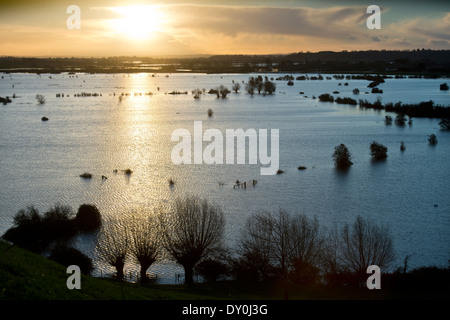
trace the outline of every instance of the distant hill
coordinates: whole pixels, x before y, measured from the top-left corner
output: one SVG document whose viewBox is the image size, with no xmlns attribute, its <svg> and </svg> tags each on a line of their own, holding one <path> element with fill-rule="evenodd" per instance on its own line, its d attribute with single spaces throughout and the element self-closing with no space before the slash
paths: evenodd
<svg viewBox="0 0 450 320">
<path fill-rule="evenodd" d="M 236 73 L 263 72 L 315 72 L 330 73 L 335 72 L 346 73 L 408 73 L 428 75 L 450 75 L 450 50 L 440 50 L 418 49 L 415 50 L 388 50 L 348 51 L 335 52 L 331 51 L 307 52 L 273 55 L 228 55 L 173 57 L 116 57 L 94 58 L 41 58 L 19 57 L 0 57 L 0 72 L 21 72 L 44 73 L 79 72 L 98 73 L 169 72 Z"/>
</svg>

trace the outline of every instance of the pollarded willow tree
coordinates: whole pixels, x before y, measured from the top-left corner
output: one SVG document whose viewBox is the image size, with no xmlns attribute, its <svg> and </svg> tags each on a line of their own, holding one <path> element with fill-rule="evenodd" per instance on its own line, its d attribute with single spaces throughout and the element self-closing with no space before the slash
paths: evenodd
<svg viewBox="0 0 450 320">
<path fill-rule="evenodd" d="M 122 280 L 124 276 L 124 268 L 129 250 L 129 236 L 127 227 L 123 221 L 110 219 L 103 222 L 97 236 L 96 251 L 100 259 L 104 262 L 112 266 L 116 269 L 116 275 L 118 279 Z"/>
<path fill-rule="evenodd" d="M 141 282 L 145 282 L 147 279 L 147 269 L 160 257 L 161 251 L 161 240 L 159 235 L 158 220 L 156 215 L 148 215 L 144 215 L 141 219 L 136 218 L 131 219 L 127 222 L 128 226 L 130 243 L 129 250 L 130 254 L 140 266 L 140 278 Z M 142 216 L 143 212 L 138 212 L 138 216 Z"/>
<path fill-rule="evenodd" d="M 193 271 L 196 264 L 202 260 L 212 255 L 222 248 L 225 224 L 225 220 L 224 215 L 220 208 L 210 204 L 206 200 L 188 196 L 183 199 L 176 199 L 174 204 L 171 210 L 162 211 L 159 216 L 159 222 L 162 244 L 164 248 L 173 258 L 178 263 L 183 266 L 185 273 L 185 283 L 189 284 L 193 283 Z"/>
</svg>

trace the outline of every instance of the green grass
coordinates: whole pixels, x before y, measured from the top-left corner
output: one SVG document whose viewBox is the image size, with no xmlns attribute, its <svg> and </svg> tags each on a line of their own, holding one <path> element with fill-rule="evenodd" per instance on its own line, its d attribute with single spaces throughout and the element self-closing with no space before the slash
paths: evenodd
<svg viewBox="0 0 450 320">
<path fill-rule="evenodd" d="M 53 261 L 15 246 L 11 246 L 6 242 L 0 240 L 0 300 L 159 300 L 283 300 L 283 291 L 281 287 L 259 283 L 252 285 L 230 281 L 189 285 L 136 284 L 123 282 L 107 278 L 98 278 L 82 275 L 80 290 L 69 290 L 66 285 L 67 278 L 71 275 L 66 273 L 65 267 Z M 318 285 L 313 286 L 292 288 L 289 293 L 289 300 L 334 300 L 411 299 L 424 299 L 443 298 L 438 293 L 422 292 L 418 291 L 392 292 L 388 290 L 369 290 L 365 288 L 329 288 Z"/>
</svg>

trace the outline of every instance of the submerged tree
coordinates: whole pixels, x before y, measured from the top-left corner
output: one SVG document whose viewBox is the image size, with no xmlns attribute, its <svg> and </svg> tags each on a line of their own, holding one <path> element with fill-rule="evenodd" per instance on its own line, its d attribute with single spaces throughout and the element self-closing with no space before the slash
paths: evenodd
<svg viewBox="0 0 450 320">
<path fill-rule="evenodd" d="M 332 154 L 335 164 L 335 166 L 339 169 L 347 169 L 354 163 L 350 160 L 351 158 L 351 154 L 348 149 L 344 144 L 339 144 L 341 145 L 336 146 L 333 155 Z"/>
<path fill-rule="evenodd" d="M 395 119 L 395 124 L 400 126 L 404 126 L 406 122 L 406 118 L 405 114 L 401 113 L 402 114 L 398 114 Z"/>
<path fill-rule="evenodd" d="M 237 83 L 233 83 L 232 88 L 232 89 L 235 93 L 239 93 L 237 92 L 239 91 L 241 87 L 239 83 L 235 82 Z"/>
<path fill-rule="evenodd" d="M 432 134 L 428 136 L 428 141 L 430 145 L 434 145 L 437 144 L 438 140 L 437 142 L 437 138 L 435 134 Z"/>
<path fill-rule="evenodd" d="M 450 119 L 446 118 L 442 119 L 439 123 L 439 127 L 440 126 L 442 130 L 450 130 Z"/>
<path fill-rule="evenodd" d="M 374 142 L 371 143 L 370 147 L 370 151 L 371 155 L 374 160 L 379 160 L 386 159 L 387 157 L 387 147 L 374 141 Z"/>
<path fill-rule="evenodd" d="M 40 94 L 37 94 L 35 97 L 38 103 L 40 104 L 44 104 L 45 102 L 46 101 L 44 96 Z"/>
<path fill-rule="evenodd" d="M 386 115 L 385 118 L 385 124 L 387 125 L 391 125 L 392 123 L 392 116 L 388 115 Z"/>
<path fill-rule="evenodd" d="M 216 251 L 221 249 L 224 232 L 225 223 L 224 214 L 219 208 L 209 204 L 206 200 L 201 200 L 195 197 L 188 197 L 184 199 L 177 199 L 171 211 L 162 211 L 159 217 L 159 223 L 161 230 L 161 238 L 163 246 L 170 255 L 174 258 L 176 262 L 182 265 L 185 271 L 185 283 L 189 284 L 193 283 L 193 271 L 196 264 L 200 261 L 210 256 Z"/>
<path fill-rule="evenodd" d="M 222 97 L 220 98 L 225 99 L 227 95 L 231 92 L 226 86 L 222 85 L 221 85 L 215 89 L 217 92 L 217 98 Z"/>
<path fill-rule="evenodd" d="M 273 82 L 266 79 L 266 81 L 264 83 L 264 92 L 270 94 L 274 93 L 276 90 L 276 86 Z"/>
</svg>

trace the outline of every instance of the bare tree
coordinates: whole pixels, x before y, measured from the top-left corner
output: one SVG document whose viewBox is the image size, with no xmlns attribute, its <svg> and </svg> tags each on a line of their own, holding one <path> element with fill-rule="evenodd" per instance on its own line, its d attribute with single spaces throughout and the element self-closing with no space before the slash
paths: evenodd
<svg viewBox="0 0 450 320">
<path fill-rule="evenodd" d="M 372 265 L 376 265 L 382 269 L 386 267 L 393 261 L 394 257 L 393 242 L 387 226 L 379 225 L 370 220 L 367 220 L 358 215 L 351 228 L 348 224 L 344 226 L 341 234 L 340 257 L 344 267 L 355 273 L 360 275 L 364 274 L 368 266 Z"/>
<path fill-rule="evenodd" d="M 321 268 L 324 274 L 328 277 L 334 277 L 342 270 L 341 263 L 339 256 L 340 244 L 340 231 L 336 225 L 332 229 L 328 230 L 324 243 L 322 250 L 321 261 Z"/>
<path fill-rule="evenodd" d="M 185 283 L 189 284 L 193 283 L 193 270 L 196 264 L 201 260 L 211 255 L 217 250 L 221 248 L 225 225 L 225 221 L 223 213 L 219 208 L 209 204 L 206 200 L 202 200 L 195 197 L 188 197 L 176 200 L 172 210 L 162 212 L 159 217 L 160 227 L 163 246 L 167 251 L 177 262 L 183 266 L 185 273 Z"/>
<path fill-rule="evenodd" d="M 247 219 L 244 230 L 238 245 L 238 251 L 247 266 L 251 267 L 257 273 L 256 278 L 260 280 L 264 280 L 270 277 L 270 274 L 273 268 L 273 255 L 272 251 L 273 245 L 273 241 L 272 237 L 273 229 L 272 220 L 269 213 L 259 214 L 253 215 Z"/>
<path fill-rule="evenodd" d="M 296 278 L 305 280 L 312 275 L 308 274 L 312 269 L 317 270 L 322 258 L 324 247 L 325 238 L 322 232 L 316 217 L 310 218 L 303 214 L 292 218 L 290 234 L 289 236 L 291 243 L 290 263 Z"/>
<path fill-rule="evenodd" d="M 97 237 L 96 250 L 101 260 L 116 268 L 116 274 L 117 278 L 122 280 L 124 275 L 124 268 L 129 248 L 128 241 L 128 234 L 126 226 L 123 222 L 116 220 L 108 220 L 103 223 Z"/>
<path fill-rule="evenodd" d="M 132 219 L 128 220 L 130 236 L 130 254 L 140 265 L 140 276 L 141 282 L 147 281 L 147 269 L 157 260 L 160 255 L 160 248 L 161 241 L 158 232 L 157 216 L 149 216 L 142 219 Z"/>
<path fill-rule="evenodd" d="M 252 216 L 248 219 L 245 230 L 240 242 L 240 254 L 250 262 L 259 263 L 255 265 L 256 269 L 264 278 L 268 278 L 271 271 L 277 270 L 283 284 L 285 298 L 288 299 L 289 277 L 294 274 L 297 277 L 308 268 L 318 264 L 324 239 L 320 232 L 319 223 L 315 217 L 312 221 L 304 215 L 296 215 L 294 216 L 283 210 L 279 210 L 278 213 L 263 212 Z"/>
</svg>

